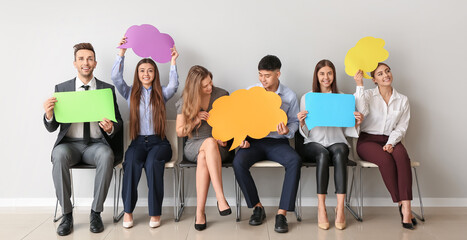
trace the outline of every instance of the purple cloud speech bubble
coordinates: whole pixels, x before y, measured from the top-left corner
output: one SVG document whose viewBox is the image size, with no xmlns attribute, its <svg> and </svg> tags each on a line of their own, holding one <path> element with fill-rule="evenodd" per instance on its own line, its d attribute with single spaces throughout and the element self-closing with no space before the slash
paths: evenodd
<svg viewBox="0 0 467 240">
<path fill-rule="evenodd" d="M 157 62 L 161 63 L 165 63 L 171 61 L 171 52 L 170 48 L 172 48 L 174 44 L 174 41 L 170 35 L 161 32 L 155 27 L 146 23 L 141 25 L 134 25 L 129 28 L 125 34 L 125 37 L 127 37 L 127 43 L 121 45 L 117 48 L 132 48 L 136 55 L 145 58 L 150 57 Z"/>
</svg>

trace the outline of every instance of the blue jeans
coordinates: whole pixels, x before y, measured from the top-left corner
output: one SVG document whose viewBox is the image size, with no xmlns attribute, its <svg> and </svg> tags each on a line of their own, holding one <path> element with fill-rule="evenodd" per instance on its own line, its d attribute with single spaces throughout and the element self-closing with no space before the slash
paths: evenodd
<svg viewBox="0 0 467 240">
<path fill-rule="evenodd" d="M 147 179 L 148 191 L 148 200 L 149 216 L 160 216 L 161 214 L 164 191 L 163 179 L 165 167 L 165 163 L 172 158 L 172 152 L 170 144 L 166 139 L 162 139 L 157 135 L 151 135 L 147 136 L 139 136 L 133 140 L 125 154 L 125 160 L 123 164 L 123 168 L 124 172 L 123 181 L 122 195 L 124 206 L 124 211 L 127 213 L 133 213 L 138 197 L 137 188 L 144 167 Z"/>
<path fill-rule="evenodd" d="M 243 149 L 239 149 L 235 156 L 233 163 L 234 172 L 238 183 L 245 197 L 248 207 L 251 208 L 260 202 L 257 190 L 253 179 L 249 170 L 252 165 L 257 162 L 263 160 L 270 160 L 278 163 L 285 167 L 285 175 L 283 183 L 279 209 L 290 211 L 294 211 L 296 197 L 300 176 L 301 162 L 301 158 L 289 144 L 288 139 L 262 138 L 264 139 L 247 139 L 250 143 L 250 148 Z"/>
</svg>

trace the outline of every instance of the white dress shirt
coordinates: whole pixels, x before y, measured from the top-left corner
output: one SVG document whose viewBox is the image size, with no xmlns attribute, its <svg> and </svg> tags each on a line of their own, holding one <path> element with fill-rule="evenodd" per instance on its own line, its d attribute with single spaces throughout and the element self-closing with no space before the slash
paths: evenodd
<svg viewBox="0 0 467 240">
<path fill-rule="evenodd" d="M 379 91 L 378 87 L 373 89 L 365 90 L 363 86 L 357 86 L 355 95 L 356 99 L 357 110 L 363 114 L 364 114 L 365 118 L 361 125 L 361 131 L 364 132 L 375 135 L 384 135 L 389 136 L 388 140 L 386 144 L 390 144 L 394 146 L 401 141 L 407 130 L 410 118 L 410 107 L 407 97 L 399 93 L 393 88 L 391 96 L 387 105 Z"/>
<path fill-rule="evenodd" d="M 83 138 L 83 133 L 84 123 L 80 122 L 81 123 L 72 123 L 66 135 L 66 137 L 73 138 Z M 98 122 L 90 122 L 90 137 L 96 139 L 102 138 L 102 134 L 99 127 Z M 85 91 L 85 90 L 82 86 L 84 85 L 82 81 L 77 77 L 76 76 L 75 86 L 75 90 L 78 91 Z M 93 77 L 89 83 L 88 84 L 86 84 L 90 86 L 88 90 L 96 90 L 96 81 L 94 77 Z M 91 107 L 93 106 L 88 106 Z"/>
<path fill-rule="evenodd" d="M 344 143 L 351 147 L 346 138 L 347 137 L 351 137 L 358 138 L 358 133 L 356 127 L 327 127 L 319 126 L 315 127 L 310 130 L 308 129 L 306 124 L 303 125 L 305 126 L 299 127 L 299 131 L 304 138 L 304 145 L 311 142 L 315 142 L 320 144 L 326 148 L 336 143 Z M 300 111 L 306 110 L 305 101 L 305 93 L 301 98 L 300 107 Z M 313 114 L 312 112 L 307 114 Z"/>
<path fill-rule="evenodd" d="M 66 137 L 73 138 L 83 138 L 84 132 L 84 128 L 83 123 L 72 123 L 66 135 Z M 99 123 L 97 122 L 90 122 L 90 137 L 95 139 L 99 139 L 102 138 L 102 134 L 100 130 Z M 77 77 L 76 76 L 75 87 L 76 91 L 85 91 L 85 90 L 82 86 L 84 85 L 82 81 Z M 86 85 L 90 86 L 88 90 L 96 90 L 96 81 L 94 77 L 93 77 L 89 83 Z M 112 126 L 111 132 L 106 134 L 110 135 L 114 133 L 114 127 Z M 46 121 L 50 123 L 53 119 L 47 119 L 47 117 L 45 117 Z"/>
</svg>

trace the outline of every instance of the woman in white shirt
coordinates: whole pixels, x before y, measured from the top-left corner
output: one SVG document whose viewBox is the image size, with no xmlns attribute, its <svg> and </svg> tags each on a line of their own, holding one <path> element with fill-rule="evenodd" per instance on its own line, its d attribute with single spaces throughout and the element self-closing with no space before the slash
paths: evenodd
<svg viewBox="0 0 467 240">
<path fill-rule="evenodd" d="M 410 117 L 410 107 L 407 97 L 397 92 L 392 86 L 393 77 L 389 66 L 384 63 L 379 63 L 377 68 L 371 74 L 372 80 L 378 86 L 374 89 L 364 90 L 362 78 L 364 73 L 360 70 L 354 77 L 357 84 L 356 93 L 355 92 L 357 109 L 364 114 L 365 120 L 361 125 L 361 133 L 357 145 L 357 152 L 363 160 L 374 163 L 378 166 L 385 184 L 391 195 L 393 201 L 398 203 L 403 228 L 412 229 L 417 223 L 411 212 L 412 188 L 412 177 L 410 159 L 404 146 L 400 142 L 407 130 Z"/>
<path fill-rule="evenodd" d="M 356 128 L 363 121 L 363 115 L 355 111 L 356 126 L 347 128 L 341 127 L 315 127 L 309 130 L 305 123 L 305 119 L 308 113 L 305 109 L 305 95 L 301 97 L 300 111 L 297 115 L 300 122 L 300 126 L 299 130 L 304 139 L 304 145 L 299 153 L 305 161 L 309 159 L 316 162 L 317 193 L 318 197 L 318 227 L 324 229 L 329 229 L 329 222 L 327 215 L 325 202 L 329 179 L 329 167 L 332 163 L 334 167 L 334 179 L 337 198 L 335 225 L 336 228 L 341 230 L 346 227 L 344 208 L 344 202 L 346 193 L 347 179 L 347 164 L 349 149 L 349 145 L 346 139 L 347 136 L 354 137 L 358 137 Z M 316 65 L 313 77 L 313 88 L 311 92 L 332 93 L 338 93 L 335 72 L 335 68 L 332 62 L 328 60 L 322 60 Z"/>
</svg>

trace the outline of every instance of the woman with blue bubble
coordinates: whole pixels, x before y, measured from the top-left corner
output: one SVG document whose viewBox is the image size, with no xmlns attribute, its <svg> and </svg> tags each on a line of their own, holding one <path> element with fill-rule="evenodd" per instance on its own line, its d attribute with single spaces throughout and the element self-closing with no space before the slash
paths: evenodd
<svg viewBox="0 0 467 240">
<path fill-rule="evenodd" d="M 347 178 L 347 163 L 350 145 L 347 141 L 346 137 L 358 137 L 357 129 L 363 119 L 363 115 L 358 112 L 354 112 L 356 122 L 355 127 L 326 127 L 320 126 L 309 129 L 304 121 L 306 117 L 313 114 L 305 110 L 305 95 L 301 97 L 300 111 L 297 115 L 300 122 L 299 132 L 304 138 L 304 145 L 297 148 L 304 161 L 308 159 L 316 162 L 316 173 L 318 204 L 318 227 L 326 230 L 330 227 L 325 204 L 329 179 L 329 166 L 334 165 L 334 174 L 335 190 L 337 198 L 337 205 L 335 209 L 335 227 L 341 230 L 345 229 L 346 225 L 345 216 L 344 212 L 345 208 L 344 203 L 346 194 Z M 336 71 L 333 63 L 328 60 L 321 60 L 316 65 L 313 76 L 312 92 L 325 93 L 339 93 L 337 86 Z"/>
</svg>

